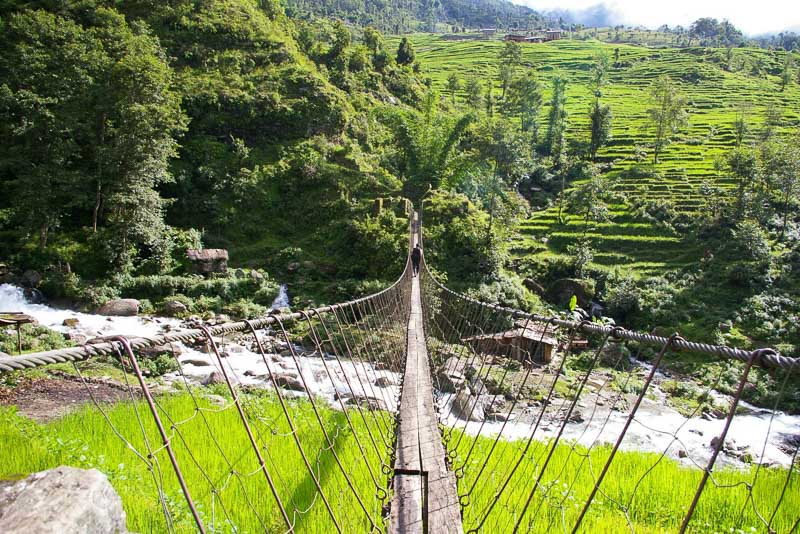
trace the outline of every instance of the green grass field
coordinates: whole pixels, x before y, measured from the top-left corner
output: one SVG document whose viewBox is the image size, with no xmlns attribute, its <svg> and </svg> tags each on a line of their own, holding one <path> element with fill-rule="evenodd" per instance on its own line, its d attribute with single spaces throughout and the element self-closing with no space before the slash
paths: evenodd
<svg viewBox="0 0 800 534">
<path fill-rule="evenodd" d="M 692 216 L 706 209 L 707 198 L 700 191 L 704 181 L 729 192 L 735 184 L 715 167 L 715 161 L 734 146 L 734 122 L 742 106 L 747 108 L 751 139 L 761 130 L 767 110 L 771 105 L 782 112 L 780 132 L 796 131 L 800 123 L 800 86 L 794 81 L 781 92 L 779 76 L 785 53 L 758 49 L 733 49 L 733 61 L 748 67 L 736 72 L 726 70 L 726 49 L 678 48 L 659 49 L 594 41 L 561 40 L 548 43 L 522 45 L 524 69 L 535 69 L 543 86 L 545 104 L 549 100 L 549 81 L 556 71 L 568 76 L 567 107 L 569 114 L 568 139 L 588 143 L 589 129 L 588 110 L 593 97 L 589 88 L 592 67 L 598 54 L 608 55 L 612 63 L 615 49 L 619 49 L 619 64 L 610 69 L 602 96 L 613 112 L 613 140 L 598 153 L 598 161 L 613 166 L 606 175 L 617 182 L 616 191 L 637 197 L 673 200 L 676 209 Z M 597 267 L 617 266 L 638 276 L 651 275 L 699 261 L 705 251 L 688 236 L 684 237 L 634 217 L 625 204 L 614 206 L 611 220 L 590 231 Z M 433 87 L 446 94 L 446 79 L 454 71 L 462 77 L 477 76 L 482 82 L 493 80 L 496 99 L 500 97 L 500 84 L 497 78 L 497 56 L 504 46 L 501 40 L 447 41 L 437 35 L 419 34 L 410 37 L 424 71 L 432 78 Z M 679 82 L 689 104 L 689 124 L 664 151 L 658 164 L 652 167 L 652 136 L 647 118 L 649 86 L 662 73 Z M 580 234 L 581 224 L 577 217 L 567 218 L 566 224 L 558 224 L 556 207 L 539 211 L 522 224 L 512 247 L 515 256 L 543 258 L 562 255 Z M 750 66 L 759 63 L 764 69 L 763 77 L 752 75 Z M 637 166 L 645 166 L 649 177 L 642 177 L 643 172 L 625 172 Z M 545 130 L 548 107 L 544 105 L 540 118 Z"/>
<path fill-rule="evenodd" d="M 678 531 L 703 473 L 700 469 L 682 467 L 674 461 L 650 453 L 620 452 L 616 457 L 582 524 L 581 532 L 604 533 L 631 532 L 652 534 Z M 759 470 L 755 467 L 747 470 L 718 469 L 704 491 L 688 530 L 695 533 L 736 533 L 769 532 L 757 515 L 756 511 L 769 521 L 786 485 L 787 470 L 771 468 Z M 570 532 L 611 450 L 609 445 L 598 446 L 589 451 L 584 447 L 562 444 L 557 447 L 526 513 L 521 518 L 521 532 Z M 533 442 L 522 463 L 499 498 L 495 495 L 524 448 L 524 442 L 500 440 L 481 481 L 476 485 L 464 514 L 465 531 L 478 528 L 490 504 L 495 506 L 483 524 L 482 532 L 509 532 L 520 516 L 549 448 L 549 443 Z M 800 481 L 795 470 L 786 488 L 785 496 L 772 522 L 773 532 L 790 532 L 796 520 L 800 497 Z M 480 464 L 485 461 L 492 444 L 492 439 L 480 438 L 459 483 L 459 491 L 463 496 L 472 486 Z M 460 440 L 456 465 L 465 458 L 473 440 Z M 751 501 L 748 483 L 753 487 Z"/>
<path fill-rule="evenodd" d="M 262 473 L 235 408 L 230 406 L 223 410 L 200 396 L 198 413 L 190 396 L 184 394 L 159 398 L 165 424 L 169 424 L 166 414 L 176 423 L 172 444 L 186 480 L 207 529 L 216 532 L 242 532 L 285 531 L 277 506 Z M 113 432 L 101 413 L 93 405 L 87 405 L 61 419 L 42 425 L 16 414 L 15 409 L 0 408 L 0 479 L 15 478 L 61 465 L 98 469 L 106 474 L 122 498 L 130 531 L 146 533 L 167 531 L 154 478 L 144 462 Z M 301 458 L 279 405 L 273 396 L 248 399 L 252 425 L 281 498 L 295 523 L 296 532 L 333 532 L 333 526 Z M 368 532 L 370 525 L 347 485 L 324 439 L 308 401 L 290 401 L 290 408 L 298 429 L 298 435 L 344 532 Z M 115 427 L 138 451 L 146 453 L 138 418 L 143 422 L 159 464 L 167 505 L 179 532 L 194 532 L 194 524 L 148 410 L 145 404 L 120 403 L 106 408 L 109 418 Z M 370 445 L 362 456 L 342 413 L 322 406 L 321 415 L 334 443 L 335 449 L 374 520 L 381 522 L 381 506 L 367 466 L 377 469 L 375 475 L 384 487 L 387 479 L 380 471 L 381 460 Z M 353 422 L 359 437 L 365 439 L 364 424 L 354 416 Z M 240 477 L 233 476 L 226 457 Z M 212 484 L 218 491 L 212 497 Z"/>
<path fill-rule="evenodd" d="M 201 399 L 202 412 L 195 413 L 193 400 L 187 394 L 159 398 L 163 414 L 170 414 L 178 429 L 172 442 L 185 477 L 207 528 L 220 532 L 283 531 L 275 502 L 260 472 L 234 408 L 221 409 Z M 37 424 L 7 408 L 0 411 L 0 479 L 14 478 L 61 465 L 98 469 L 106 474 L 122 497 L 130 528 L 134 532 L 163 532 L 166 526 L 153 477 L 144 464 L 113 432 L 101 413 L 92 406 L 87 406 L 48 424 Z M 648 453 L 620 452 L 583 525 L 586 532 L 628 532 L 627 521 L 619 503 L 627 503 L 628 517 L 636 532 L 650 533 L 675 531 L 699 482 L 700 472 Z M 289 510 L 307 510 L 295 515 L 297 532 L 331 532 L 333 527 L 306 471 L 275 398 L 268 396 L 247 400 L 257 417 L 250 418 L 282 499 Z M 609 454 L 608 446 L 595 447 L 591 452 L 564 444 L 557 448 L 538 495 L 523 520 L 536 532 L 548 532 L 574 521 L 592 486 L 595 474 Z M 745 482 L 752 482 L 755 468 L 743 471 L 725 470 L 714 472 L 719 489 L 710 483 L 693 520 L 691 532 L 766 532 L 754 514 Z M 300 438 L 344 532 L 368 532 L 370 527 L 328 450 L 307 401 L 291 401 L 291 411 L 298 424 Z M 362 456 L 341 413 L 324 407 L 321 414 L 335 441 L 335 449 L 373 516 L 380 519 L 381 509 L 366 465 L 381 465 L 373 450 Z M 505 532 L 521 511 L 547 444 L 535 442 L 484 527 L 484 532 Z M 478 484 L 464 512 L 465 531 L 476 526 L 509 468 L 519 456 L 523 443 L 500 441 L 484 474 L 485 483 Z M 145 451 L 137 416 L 137 409 L 154 450 L 159 442 L 147 408 L 143 404 L 121 403 L 105 408 L 114 427 L 139 451 Z M 178 531 L 192 532 L 193 523 L 163 449 L 155 454 L 159 461 L 166 501 Z M 786 470 L 772 468 L 760 470 L 753 491 L 755 507 L 768 517 L 780 497 L 786 478 Z M 777 532 L 788 532 L 800 503 L 799 481 L 795 471 L 773 524 Z M 479 464 L 485 460 L 493 440 L 480 437 L 459 486 L 462 494 L 471 486 Z M 461 440 L 458 452 L 463 459 L 472 440 Z M 241 477 L 233 477 L 225 459 L 229 459 Z M 364 437 L 364 427 L 354 418 L 358 434 Z M 219 491 L 212 500 L 212 483 Z M 384 475 L 376 474 L 384 484 Z"/>
</svg>

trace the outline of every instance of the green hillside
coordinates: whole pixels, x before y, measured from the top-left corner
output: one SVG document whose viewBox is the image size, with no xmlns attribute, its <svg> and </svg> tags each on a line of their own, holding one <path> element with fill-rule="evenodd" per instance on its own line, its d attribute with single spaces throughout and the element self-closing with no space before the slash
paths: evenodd
<svg viewBox="0 0 800 534">
<path fill-rule="evenodd" d="M 755 137 L 770 106 L 781 111 L 780 129 L 788 132 L 800 125 L 800 87 L 795 84 L 780 92 L 778 75 L 783 54 L 756 49 L 735 50 L 734 54 L 746 61 L 764 63 L 767 73 L 762 77 L 751 76 L 748 72 L 729 72 L 724 69 L 724 50 L 690 48 L 655 50 L 642 47 L 564 40 L 555 42 L 522 45 L 524 67 L 536 71 L 545 89 L 544 103 L 548 101 L 548 81 L 557 71 L 567 75 L 568 137 L 575 142 L 586 142 L 589 132 L 587 111 L 593 98 L 589 85 L 592 66 L 598 53 L 614 57 L 615 49 L 619 49 L 619 64 L 611 69 L 603 96 L 614 115 L 613 140 L 598 153 L 598 161 L 612 166 L 607 176 L 616 179 L 618 191 L 638 198 L 661 199 L 674 203 L 675 210 L 690 215 L 708 209 L 709 197 L 703 193 L 703 184 L 708 183 L 728 191 L 735 186 L 733 181 L 715 167 L 715 161 L 734 146 L 734 123 L 742 106 L 747 106 Z M 626 204 L 613 205 L 611 221 L 599 224 L 588 234 L 597 250 L 595 261 L 600 265 L 631 270 L 638 275 L 659 273 L 664 269 L 696 263 L 703 256 L 702 246 L 694 240 L 634 217 Z M 497 80 L 497 57 L 505 43 L 497 41 L 450 42 L 433 35 L 417 35 L 411 38 L 420 59 L 436 88 L 445 92 L 448 75 L 453 72 L 465 77 L 472 75 L 487 80 Z M 689 125 L 664 152 L 655 169 L 637 172 L 637 166 L 651 161 L 636 148 L 649 152 L 647 144 L 652 138 L 646 115 L 648 87 L 661 73 L 683 81 L 681 85 L 689 100 Z M 582 228 L 582 221 L 576 215 L 559 225 L 554 207 L 537 211 L 520 226 L 521 234 L 514 244 L 515 254 L 522 257 L 532 254 L 543 256 L 562 254 Z M 495 92 L 500 94 L 499 82 L 495 82 Z"/>
</svg>

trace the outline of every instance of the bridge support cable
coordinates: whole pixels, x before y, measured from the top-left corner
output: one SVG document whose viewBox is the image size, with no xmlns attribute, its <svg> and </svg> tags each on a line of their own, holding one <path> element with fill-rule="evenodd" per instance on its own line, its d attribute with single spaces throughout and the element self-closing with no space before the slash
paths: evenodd
<svg viewBox="0 0 800 534">
<path fill-rule="evenodd" d="M 123 449 L 130 452 L 136 476 L 152 480 L 154 501 L 163 519 L 159 524 L 148 523 L 142 530 L 173 532 L 195 529 L 200 531 L 339 532 L 384 532 L 387 527 L 387 512 L 392 480 L 395 428 L 407 341 L 406 332 L 411 299 L 411 273 L 408 267 L 394 285 L 373 295 L 317 309 L 176 332 L 150 338 L 115 338 L 85 346 L 0 359 L 0 374 L 61 362 L 73 362 L 76 374 Z M 108 406 L 93 397 L 92 379 L 85 377 L 86 360 L 109 357 L 123 369 L 124 388 L 131 403 Z M 154 355 L 155 346 L 162 364 L 176 369 L 165 376 L 172 388 L 145 378 L 143 363 Z M 207 357 L 192 356 L 186 361 L 186 347 L 198 347 Z M 253 371 L 256 361 L 249 363 L 245 373 L 240 365 L 243 357 L 257 360 L 261 370 Z"/>
<path fill-rule="evenodd" d="M 666 337 L 629 331 L 623 328 L 555 316 L 547 317 L 485 303 L 445 288 L 427 268 L 422 270 L 421 279 L 428 348 L 439 404 L 440 420 L 457 481 L 464 528 L 468 532 L 637 532 L 652 524 L 653 510 L 658 509 L 661 529 L 684 532 L 710 525 L 725 531 L 790 532 L 800 515 L 788 493 L 799 484 L 797 457 L 800 440 L 783 439 L 783 452 L 774 450 L 781 439 L 775 413 L 787 397 L 787 384 L 798 381 L 797 361 L 765 348 L 751 352 L 690 342 L 677 335 Z M 681 386 L 681 376 L 664 366 L 680 351 L 707 355 L 709 374 L 702 379 L 703 386 Z M 753 373 L 775 385 L 775 409 L 761 417 L 748 406 L 742 410 L 744 392 L 753 390 Z M 759 419 L 759 445 L 751 444 L 747 452 L 728 439 L 730 427 L 750 423 Z M 681 387 L 692 388 L 692 403 L 681 408 L 684 417 L 661 417 L 658 409 Z M 632 454 L 627 451 L 644 435 L 658 452 Z M 663 478 L 677 462 L 686 476 L 677 481 Z M 712 430 L 699 438 L 695 424 L 703 416 Z M 769 465 L 776 454 L 786 460 L 781 468 Z M 550 359 L 545 356 L 546 344 L 557 353 Z"/>
<path fill-rule="evenodd" d="M 680 532 L 704 529 L 763 532 L 793 532 L 800 522 L 800 515 L 788 494 L 800 484 L 798 456 L 799 440 L 782 434 L 776 416 L 789 397 L 787 385 L 800 381 L 800 359 L 784 357 L 770 348 L 750 351 L 639 332 L 612 325 L 530 313 L 480 301 L 447 288 L 424 265 L 421 276 L 425 328 L 444 437 L 457 479 L 464 527 L 468 532 L 552 532 L 639 531 L 652 524 L 653 510 L 658 509 L 660 528 Z M 661 369 L 681 351 L 709 362 L 699 386 L 683 386 L 679 371 Z M 745 392 L 754 390 L 753 374 L 774 391 L 774 404 L 767 416 L 743 402 Z M 727 439 L 731 427 L 754 424 L 752 419 L 759 419 L 758 439 L 751 439 L 747 451 Z M 681 402 L 684 387 L 692 388 L 690 404 L 681 407 L 682 418 L 659 417 L 654 405 L 664 405 L 677 389 L 675 402 Z M 644 434 L 660 452 L 630 455 L 627 451 Z M 679 480 L 663 479 L 677 461 L 688 476 Z M 705 435 L 692 424 L 702 417 L 711 421 Z M 552 360 L 542 357 L 545 342 L 559 351 Z M 782 467 L 776 466 L 771 458 L 780 456 Z"/>
</svg>

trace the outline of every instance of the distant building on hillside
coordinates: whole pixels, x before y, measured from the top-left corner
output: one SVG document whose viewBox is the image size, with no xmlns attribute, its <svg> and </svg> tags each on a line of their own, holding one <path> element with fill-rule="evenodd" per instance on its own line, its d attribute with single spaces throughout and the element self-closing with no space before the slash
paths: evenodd
<svg viewBox="0 0 800 534">
<path fill-rule="evenodd" d="M 480 29 L 480 33 L 486 38 L 490 38 L 496 35 L 497 31 L 495 28 L 482 28 L 484 29 Z"/>
<path fill-rule="evenodd" d="M 558 40 L 562 38 L 562 31 L 560 30 L 547 30 L 545 33 L 545 40 L 548 41 Z"/>
<path fill-rule="evenodd" d="M 523 42 L 527 39 L 527 35 L 513 34 L 507 34 L 504 38 L 505 41 L 518 42 Z"/>
</svg>

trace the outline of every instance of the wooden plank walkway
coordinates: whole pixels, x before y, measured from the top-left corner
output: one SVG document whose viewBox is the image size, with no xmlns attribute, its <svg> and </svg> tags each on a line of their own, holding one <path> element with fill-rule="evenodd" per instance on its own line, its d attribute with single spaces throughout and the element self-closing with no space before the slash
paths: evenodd
<svg viewBox="0 0 800 534">
<path fill-rule="evenodd" d="M 419 280 L 416 276 L 412 282 L 411 311 L 408 326 L 408 339 L 407 358 L 401 399 L 394 484 L 394 494 L 391 505 L 390 528 L 391 533 L 448 533 L 459 534 L 463 532 L 455 477 L 448 469 L 434 405 L 430 367 L 424 335 Z"/>
</svg>

